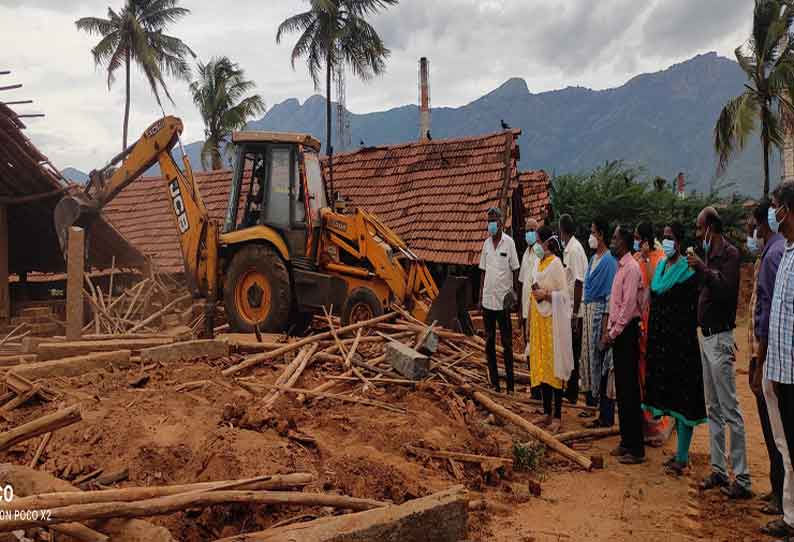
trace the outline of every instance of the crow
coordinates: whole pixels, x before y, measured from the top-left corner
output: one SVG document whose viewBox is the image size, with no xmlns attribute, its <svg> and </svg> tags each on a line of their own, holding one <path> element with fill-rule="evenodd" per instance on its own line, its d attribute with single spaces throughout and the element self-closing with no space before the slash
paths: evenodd
<svg viewBox="0 0 794 542">
<path fill-rule="evenodd" d="M 360 141 L 360 146 L 363 147 L 365 146 L 365 143 L 363 139 L 361 140 Z"/>
<path fill-rule="evenodd" d="M 501 126 L 503 130 L 507 130 L 510 129 L 510 125 L 508 124 L 503 120 L 501 120 Z"/>
<path fill-rule="evenodd" d="M 427 130 L 426 133 L 426 137 L 428 141 L 432 141 L 432 138 L 430 130 Z"/>
</svg>

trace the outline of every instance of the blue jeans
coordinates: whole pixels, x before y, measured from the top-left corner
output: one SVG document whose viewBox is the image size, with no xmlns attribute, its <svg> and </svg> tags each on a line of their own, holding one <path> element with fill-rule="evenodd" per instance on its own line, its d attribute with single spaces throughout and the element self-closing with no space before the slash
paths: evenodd
<svg viewBox="0 0 794 542">
<path fill-rule="evenodd" d="M 710 440 L 711 464 L 713 472 L 728 478 L 728 471 L 726 465 L 726 426 L 730 431 L 730 455 L 731 467 L 738 484 L 750 490 L 751 482 L 747 462 L 744 422 L 736 395 L 735 376 L 735 344 L 733 331 L 728 331 L 701 338 L 701 350 L 705 397 L 708 413 Z"/>
</svg>

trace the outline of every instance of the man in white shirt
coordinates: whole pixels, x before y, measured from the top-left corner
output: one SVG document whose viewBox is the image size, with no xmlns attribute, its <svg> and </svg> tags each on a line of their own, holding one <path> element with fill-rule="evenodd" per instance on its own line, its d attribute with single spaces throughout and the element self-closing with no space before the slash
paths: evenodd
<svg viewBox="0 0 794 542">
<path fill-rule="evenodd" d="M 559 221 L 561 238 L 565 244 L 564 253 L 564 261 L 568 283 L 569 295 L 573 302 L 573 315 L 571 320 L 574 361 L 574 368 L 567 386 L 566 397 L 570 403 L 577 404 L 579 392 L 580 361 L 582 342 L 583 307 L 581 303 L 584 279 L 587 271 L 588 259 L 581 244 L 574 235 L 577 226 L 570 215 L 562 214 Z"/>
<path fill-rule="evenodd" d="M 488 236 L 485 240 L 481 254 L 479 267 L 484 273 L 481 290 L 481 304 L 486 335 L 486 354 L 491 383 L 496 391 L 500 391 L 499 377 L 496 356 L 496 326 L 498 322 L 503 350 L 508 393 L 514 393 L 514 375 L 512 341 L 511 311 L 517 301 L 516 297 L 518 272 L 520 267 L 513 239 L 503 232 L 502 211 L 497 208 L 489 208 L 488 213 Z"/>
<path fill-rule="evenodd" d="M 522 257 L 518 280 L 521 284 L 522 331 L 525 345 L 527 344 L 528 332 L 527 327 L 531 294 L 534 281 L 535 268 L 538 262 L 538 258 L 533 249 L 537 240 L 537 236 L 536 232 L 539 226 L 535 219 L 529 218 L 525 224 L 525 238 L 527 247 Z"/>
</svg>

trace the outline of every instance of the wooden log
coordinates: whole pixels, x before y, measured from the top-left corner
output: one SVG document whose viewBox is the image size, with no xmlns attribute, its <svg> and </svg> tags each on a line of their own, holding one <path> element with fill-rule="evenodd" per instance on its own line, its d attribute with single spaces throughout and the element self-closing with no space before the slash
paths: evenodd
<svg viewBox="0 0 794 542">
<path fill-rule="evenodd" d="M 0 451 L 5 450 L 15 445 L 45 433 L 51 432 L 78 422 L 83 420 L 78 406 L 76 405 L 71 407 L 46 415 L 8 431 L 0 433 Z"/>
<path fill-rule="evenodd" d="M 415 455 L 421 455 L 443 459 L 450 459 L 464 462 L 482 464 L 500 464 L 513 466 L 513 459 L 493 456 L 488 456 L 448 451 L 439 451 L 407 445 L 404 447 Z"/>
<path fill-rule="evenodd" d="M 531 423 L 520 416 L 512 412 L 498 404 L 482 392 L 473 391 L 472 395 L 478 403 L 495 415 L 514 424 L 522 429 L 538 440 L 544 443 L 547 447 L 588 470 L 592 469 L 592 463 L 591 459 L 573 450 L 558 440 L 551 434 Z"/>
<path fill-rule="evenodd" d="M 128 350 L 136 354 L 143 350 L 155 347 L 174 344 L 173 337 L 161 338 L 129 339 L 94 341 L 81 341 L 54 343 L 43 343 L 38 346 L 38 361 L 44 361 L 79 356 L 97 352 L 109 352 L 123 350 Z"/>
<path fill-rule="evenodd" d="M 70 522 L 114 518 L 130 518 L 163 515 L 187 509 L 234 503 L 267 505 L 308 506 L 322 506 L 362 511 L 387 506 L 383 502 L 337 495 L 314 493 L 255 491 L 217 491 L 211 492 L 190 493 L 129 502 L 112 502 L 65 506 L 51 509 L 48 517 L 28 520 L 16 519 L 0 522 L 0 532 L 5 532 Z"/>
<path fill-rule="evenodd" d="M 603 438 L 621 434 L 618 426 L 613 427 L 598 428 L 590 429 L 576 430 L 558 434 L 556 437 L 560 442 L 570 442 L 578 440 Z"/>
<path fill-rule="evenodd" d="M 145 279 L 139 283 L 136 287 L 137 289 L 126 311 L 123 316 L 123 319 L 127 319 L 130 318 L 133 309 L 146 285 L 149 281 L 149 279 Z"/>
<path fill-rule="evenodd" d="M 0 368 L 16 366 L 22 363 L 28 363 L 33 362 L 37 359 L 35 354 L 20 354 L 16 355 L 0 356 Z"/>
<path fill-rule="evenodd" d="M 247 359 L 235 366 L 228 368 L 221 373 L 225 376 L 230 376 L 247 368 L 255 366 L 265 361 L 276 358 L 288 352 L 299 349 L 308 344 L 331 338 L 332 336 L 331 331 L 311 336 L 289 344 L 275 350 L 254 356 Z M 340 334 L 358 330 L 367 326 L 387 321 L 396 317 L 396 313 L 388 313 L 372 319 L 354 324 L 341 328 L 336 332 Z"/>
<path fill-rule="evenodd" d="M 251 480 L 230 480 L 161 486 L 137 487 L 91 491 L 65 491 L 41 494 L 24 497 L 16 497 L 11 503 L 0 503 L 0 510 L 44 509 L 83 504 L 118 502 L 131 502 L 189 493 L 214 490 L 221 487 L 252 491 L 273 490 L 287 490 L 306 486 L 315 479 L 311 473 L 294 473 L 292 474 L 262 476 Z"/>
<path fill-rule="evenodd" d="M 402 414 L 406 413 L 405 409 L 378 401 L 363 399 L 342 395 L 331 394 L 322 392 L 317 392 L 312 390 L 295 388 L 290 388 L 283 386 L 274 386 L 266 384 L 259 384 L 263 387 L 268 388 L 281 389 L 282 391 L 309 396 L 337 400 L 357 404 L 376 407 Z"/>
<path fill-rule="evenodd" d="M 305 347 L 301 351 L 296 360 L 300 360 L 299 364 L 295 367 L 290 375 L 283 383 L 286 388 L 291 388 L 296 382 L 310 362 L 319 345 L 315 343 Z M 278 389 L 265 401 L 264 408 L 268 409 L 272 408 L 275 403 L 281 395 L 282 391 Z"/>
<path fill-rule="evenodd" d="M 186 301 L 192 297 L 192 294 L 186 294 L 174 300 L 170 303 L 144 320 L 132 327 L 129 331 L 134 332 L 138 330 L 143 328 L 160 317 L 167 312 L 180 303 Z"/>
<path fill-rule="evenodd" d="M 45 450 L 52 436 L 52 431 L 44 434 L 29 465 L 30 468 L 34 468 L 37 466 L 38 462 Z"/>
<path fill-rule="evenodd" d="M 131 352 L 126 350 L 111 352 L 106 352 L 35 363 L 19 365 L 13 368 L 13 373 L 28 379 L 35 379 L 78 376 L 87 372 L 110 367 L 123 368 L 132 367 L 135 363 L 131 358 Z"/>
<path fill-rule="evenodd" d="M 39 394 L 41 388 L 38 384 L 34 384 L 31 388 L 4 405 L 0 407 L 0 411 L 4 412 L 8 412 L 22 405 L 33 398 L 35 396 Z"/>
<path fill-rule="evenodd" d="M 29 324 L 25 323 L 27 322 L 22 322 L 12 329 L 12 331 L 5 336 L 1 341 L 0 339 L 0 346 L 3 345 L 11 339 L 17 332 Z"/>
</svg>

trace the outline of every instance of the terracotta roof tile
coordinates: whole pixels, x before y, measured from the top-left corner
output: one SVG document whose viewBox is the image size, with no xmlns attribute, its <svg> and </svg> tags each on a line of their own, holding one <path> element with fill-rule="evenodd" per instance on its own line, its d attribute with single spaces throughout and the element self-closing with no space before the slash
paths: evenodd
<svg viewBox="0 0 794 542">
<path fill-rule="evenodd" d="M 506 201 L 499 201 L 500 193 L 505 200 L 521 182 L 523 186 L 523 203 L 533 216 L 543 215 L 548 204 L 548 177 L 543 171 L 518 174 L 516 162 L 517 130 L 483 136 L 369 148 L 334 156 L 334 188 L 352 201 L 352 206 L 359 206 L 376 214 L 402 237 L 421 258 L 437 263 L 476 264 L 487 227 L 485 212 L 489 207 L 501 205 L 508 213 L 509 224 L 511 208 Z M 145 254 L 152 256 L 159 269 L 169 272 L 182 271 L 182 259 L 164 182 L 158 178 L 144 178 L 132 184 L 105 208 L 105 214 L 127 238 Z M 231 171 L 194 173 L 210 217 L 219 222 L 224 219 L 231 182 Z M 504 191 L 505 156 L 509 156 L 509 186 Z"/>
</svg>

